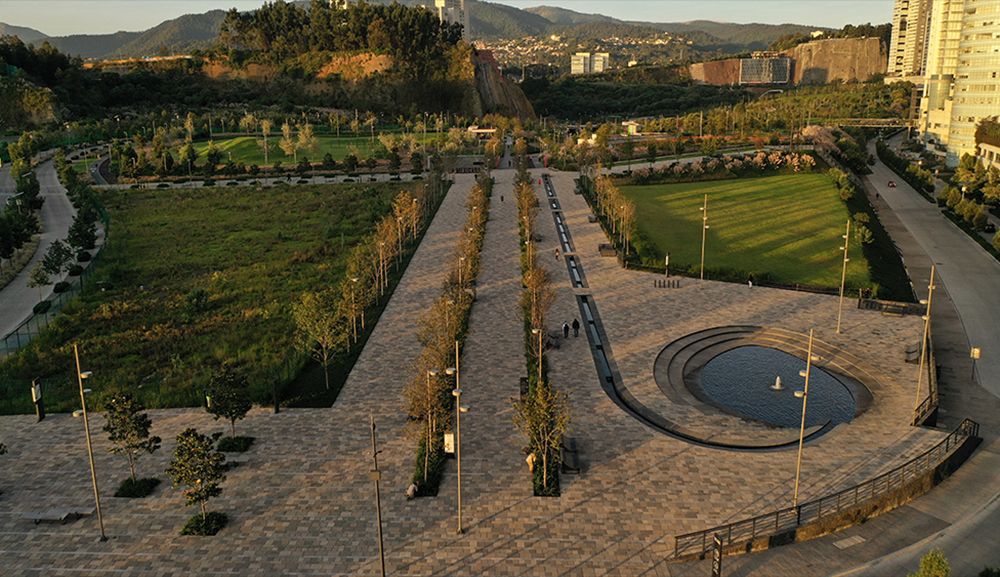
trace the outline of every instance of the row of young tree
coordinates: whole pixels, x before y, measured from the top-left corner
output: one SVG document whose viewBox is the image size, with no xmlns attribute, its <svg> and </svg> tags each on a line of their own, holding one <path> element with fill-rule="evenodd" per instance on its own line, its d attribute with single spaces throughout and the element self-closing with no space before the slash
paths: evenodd
<svg viewBox="0 0 1000 577">
<path fill-rule="evenodd" d="M 42 300 L 42 287 L 52 284 L 52 277 L 61 278 L 63 273 L 80 274 L 84 268 L 79 263 L 87 262 L 92 256 L 88 251 L 94 248 L 97 241 L 96 222 L 100 217 L 96 196 L 91 188 L 80 179 L 71 162 L 67 160 L 63 152 L 56 153 L 55 164 L 60 180 L 67 189 L 67 194 L 77 211 L 65 240 L 57 240 L 50 244 L 44 256 L 29 273 L 28 287 L 39 289 L 39 300 Z M 69 286 L 60 281 L 56 286 L 56 291 L 60 292 Z"/>
<path fill-rule="evenodd" d="M 518 208 L 523 289 L 520 303 L 524 317 L 525 356 L 529 382 L 527 394 L 512 402 L 514 426 L 528 438 L 527 453 L 533 480 L 534 494 L 541 496 L 555 496 L 559 494 L 560 442 L 570 423 L 568 396 L 554 387 L 548 378 L 545 354 L 548 341 L 547 327 L 548 313 L 557 296 L 546 268 L 539 264 L 535 230 L 539 211 L 539 201 L 535 191 L 533 178 L 527 169 L 526 157 L 519 155 L 514 187 L 514 194 Z"/>
<path fill-rule="evenodd" d="M 31 160 L 37 152 L 35 140 L 26 132 L 17 142 L 10 143 L 7 148 L 11 163 L 10 171 L 15 183 L 15 193 L 0 210 L 0 271 L 2 271 L 4 261 L 13 261 L 30 242 L 32 238 L 40 229 L 39 221 L 35 213 L 42 208 L 44 200 L 40 195 L 40 184 L 35 173 Z"/>
<path fill-rule="evenodd" d="M 436 495 L 443 471 L 444 457 L 444 433 L 452 428 L 454 405 L 452 391 L 459 382 L 461 352 L 468 330 L 468 324 L 475 295 L 475 284 L 480 268 L 480 258 L 491 196 L 493 182 L 488 170 L 479 173 L 466 201 L 467 217 L 460 230 L 458 242 L 450 258 L 440 294 L 431 307 L 418 321 L 417 338 L 424 349 L 413 363 L 413 377 L 404 390 L 411 422 L 410 433 L 418 443 L 413 481 L 418 496 Z"/>
<path fill-rule="evenodd" d="M 430 206 L 438 201 L 434 195 L 437 187 L 426 187 L 420 184 L 414 194 L 408 191 L 401 191 L 393 200 L 393 213 L 384 217 L 376 224 L 375 232 L 354 247 L 349 254 L 343 277 L 337 285 L 322 291 L 303 293 L 293 311 L 301 344 L 324 369 L 325 387 L 330 390 L 329 368 L 338 355 L 346 355 L 367 328 L 368 315 L 389 288 L 390 267 L 400 267 L 403 253 L 416 243 L 420 231 L 429 215 Z"/>
</svg>

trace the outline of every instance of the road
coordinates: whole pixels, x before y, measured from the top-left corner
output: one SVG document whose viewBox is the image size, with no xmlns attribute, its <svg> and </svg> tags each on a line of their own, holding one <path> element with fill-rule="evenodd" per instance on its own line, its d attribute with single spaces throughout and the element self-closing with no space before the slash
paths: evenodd
<svg viewBox="0 0 1000 577">
<path fill-rule="evenodd" d="M 7 335 L 31 315 L 33 306 L 40 301 L 38 288 L 27 288 L 29 272 L 44 255 L 50 245 L 56 240 L 64 240 L 77 212 L 66 195 L 66 190 L 60 183 L 52 160 L 47 160 L 36 167 L 36 174 L 40 183 L 41 195 L 45 200 L 40 216 L 43 230 L 39 247 L 34 257 L 16 278 L 6 287 L 0 291 L 0 337 Z M 7 180 L 11 177 L 5 171 L 0 178 L 0 190 L 7 186 L 13 187 L 13 182 Z M 53 284 L 42 288 L 42 299 L 47 298 L 52 294 Z"/>
</svg>

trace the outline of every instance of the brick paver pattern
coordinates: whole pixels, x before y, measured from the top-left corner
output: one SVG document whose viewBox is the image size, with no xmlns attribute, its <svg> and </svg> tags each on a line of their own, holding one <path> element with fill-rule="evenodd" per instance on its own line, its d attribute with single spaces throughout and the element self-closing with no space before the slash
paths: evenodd
<svg viewBox="0 0 1000 577">
<path fill-rule="evenodd" d="M 526 441 L 513 428 L 511 402 L 525 371 L 516 211 L 512 190 L 513 170 L 498 171 L 462 370 L 463 403 L 471 407 L 462 419 L 464 535 L 457 535 L 455 466 L 450 462 L 438 497 L 406 501 L 404 493 L 412 475 L 415 443 L 408 427 L 402 389 L 413 376 L 412 360 L 421 350 L 414 336 L 417 319 L 438 294 L 463 221 L 465 196 L 474 182 L 472 175 L 459 175 L 332 409 L 254 410 L 236 429 L 257 438 L 248 463 L 230 471 L 223 494 L 209 506 L 230 516 L 230 525 L 214 538 L 180 537 L 177 531 L 195 511 L 167 481 L 145 500 L 116 499 L 110 496 L 129 470 L 123 458 L 108 454 L 102 415 L 90 414 L 105 523 L 110 540 L 100 544 L 96 515 L 65 523 L 35 525 L 19 516 L 59 506 L 94 505 L 82 423 L 67 415 L 53 415 L 37 425 L 31 416 L 0 417 L 0 438 L 11 450 L 0 461 L 0 573 L 7 575 L 144 575 L 239 574 L 378 575 L 379 570 L 369 417 L 378 424 L 386 569 L 391 575 L 671 575 L 673 536 L 791 505 L 795 465 L 794 448 L 759 454 L 694 446 L 652 430 L 621 411 L 602 390 L 584 331 L 549 353 L 553 383 L 569 393 L 573 412 L 572 435 L 578 439 L 584 473 L 562 478 L 562 498 L 534 498 L 522 449 Z M 800 501 L 842 488 L 894 467 L 941 438 L 941 432 L 908 427 L 915 393 L 916 366 L 903 363 L 902 345 L 919 341 L 923 323 L 916 317 L 895 318 L 844 307 L 844 334 L 836 335 L 837 298 L 687 279 L 676 289 L 653 289 L 652 275 L 623 270 L 610 258 L 600 258 L 596 247 L 605 239 L 581 196 L 573 195 L 573 175 L 553 172 L 553 182 L 589 287 L 573 289 L 564 260 L 554 261 L 555 227 L 544 199 L 539 219 L 541 261 L 550 269 L 559 295 L 550 315 L 551 331 L 580 316 L 576 294 L 591 295 L 601 315 L 617 370 L 628 387 L 654 392 L 653 362 L 664 345 L 687 334 L 722 324 L 772 326 L 807 334 L 814 327 L 818 337 L 879 367 L 876 399 L 868 412 L 806 446 Z M 163 477 L 178 432 L 191 425 L 208 432 L 225 428 L 200 409 L 150 411 L 164 448 L 140 461 L 138 474 Z M 718 417 L 660 403 L 659 408 L 692 428 L 705 423 L 719 426 Z M 755 428 L 730 417 L 721 426 Z"/>
</svg>

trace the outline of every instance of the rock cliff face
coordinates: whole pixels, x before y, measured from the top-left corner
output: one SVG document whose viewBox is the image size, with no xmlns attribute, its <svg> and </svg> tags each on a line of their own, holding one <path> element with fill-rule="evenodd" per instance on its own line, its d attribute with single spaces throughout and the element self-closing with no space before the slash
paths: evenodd
<svg viewBox="0 0 1000 577">
<path fill-rule="evenodd" d="M 793 61 L 793 82 L 797 84 L 823 84 L 835 79 L 866 81 L 874 74 L 887 72 L 887 55 L 883 52 L 880 40 L 876 38 L 847 38 L 816 41 L 799 45 L 786 53 Z"/>
<path fill-rule="evenodd" d="M 790 81 L 795 84 L 823 84 L 835 79 L 866 81 L 874 74 L 887 72 L 887 56 L 883 50 L 879 38 L 848 38 L 815 41 L 802 44 L 783 54 L 792 60 L 792 74 Z M 691 77 L 698 83 L 716 85 L 735 84 L 739 82 L 740 64 L 738 59 L 691 64 L 690 69 Z"/>
<path fill-rule="evenodd" d="M 516 116 L 520 118 L 536 118 L 532 105 L 518 86 L 504 79 L 495 60 L 489 51 L 481 50 L 472 54 L 472 63 L 475 68 L 475 84 L 479 97 L 479 109 L 475 111 L 475 115 L 479 117 L 489 113 L 499 113 L 510 116 Z"/>
</svg>

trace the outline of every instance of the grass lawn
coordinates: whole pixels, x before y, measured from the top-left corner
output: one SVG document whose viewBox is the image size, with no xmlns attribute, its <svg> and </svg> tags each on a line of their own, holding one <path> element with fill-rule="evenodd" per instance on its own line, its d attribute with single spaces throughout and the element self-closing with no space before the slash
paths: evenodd
<svg viewBox="0 0 1000 577">
<path fill-rule="evenodd" d="M 328 151 L 337 162 L 342 162 L 351 151 L 351 146 L 356 147 L 359 160 L 370 156 L 372 149 L 371 135 L 358 137 L 343 135 L 340 139 L 333 135 L 317 135 L 319 146 L 319 153 L 314 155 L 306 151 L 299 151 L 299 157 L 305 155 L 313 162 L 320 162 Z M 260 138 L 259 134 L 255 136 L 245 136 L 214 140 L 215 145 L 223 154 L 223 164 L 228 160 L 231 152 L 233 162 L 242 162 L 248 166 L 254 164 L 265 167 L 264 156 L 261 148 L 257 143 Z M 281 133 L 272 133 L 268 138 L 268 142 L 271 147 L 266 164 L 270 166 L 279 159 L 285 167 L 295 165 L 293 156 L 287 155 L 278 147 L 281 137 Z M 208 140 L 194 143 L 199 155 L 199 162 L 204 162 L 205 151 L 208 147 Z M 426 143 L 433 145 L 437 134 L 427 133 Z M 418 142 L 423 142 L 423 134 L 414 135 Z M 379 147 L 378 135 L 376 133 L 375 146 Z M 408 162 L 408 158 L 403 158 L 404 162 Z"/>
<path fill-rule="evenodd" d="M 391 211 L 392 198 L 401 190 L 423 185 L 375 182 L 364 186 L 326 185 L 291 187 L 221 187 L 205 189 L 166 189 L 111 192 L 104 202 L 112 216 L 111 235 L 95 280 L 105 282 L 106 292 L 94 292 L 67 305 L 63 315 L 45 333 L 0 366 L 0 376 L 17 379 L 48 378 L 75 387 L 72 344 L 79 344 L 81 360 L 94 375 L 92 385 L 100 407 L 100 398 L 118 389 L 137 391 L 148 408 L 200 404 L 209 376 L 228 363 L 249 376 L 257 399 L 268 398 L 272 376 L 285 368 L 296 345 L 292 307 L 302 292 L 328 288 L 340 281 L 349 249 L 370 232 L 381 217 Z M 52 411 L 55 400 L 74 397 L 50 390 L 46 395 Z M 206 291 L 205 299 L 194 299 L 195 291 Z"/>
<path fill-rule="evenodd" d="M 676 266 L 697 268 L 700 264 L 702 207 L 704 195 L 708 194 L 708 224 L 705 260 L 706 269 L 726 268 L 757 273 L 770 273 L 772 281 L 834 287 L 840 286 L 843 257 L 839 249 L 849 215 L 834 186 L 825 174 L 815 173 L 690 183 L 622 187 L 622 192 L 636 204 L 637 226 L 655 246 L 660 266 L 666 252 L 670 251 L 672 268 Z M 860 244 L 852 233 L 847 274 L 848 285 L 864 286 L 870 283 L 867 264 L 862 253 Z"/>
</svg>

